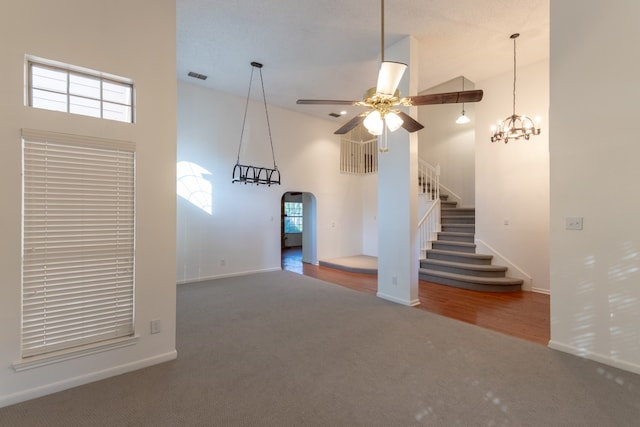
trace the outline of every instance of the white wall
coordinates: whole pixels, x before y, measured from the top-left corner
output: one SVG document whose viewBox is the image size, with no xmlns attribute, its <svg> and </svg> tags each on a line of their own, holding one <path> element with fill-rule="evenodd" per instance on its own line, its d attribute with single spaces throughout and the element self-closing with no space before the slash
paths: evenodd
<svg viewBox="0 0 640 427">
<path fill-rule="evenodd" d="M 509 266 L 508 276 L 525 279 L 525 289 L 549 292 L 549 134 L 549 80 L 548 61 L 542 61 L 530 65 L 517 67 L 517 78 L 516 114 L 524 114 L 534 117 L 541 116 L 541 134 L 528 140 L 490 143 L 490 126 L 512 114 L 513 71 L 476 83 L 476 88 L 484 90 L 484 98 L 476 107 L 476 234 L 477 252 L 493 254 L 495 264 Z M 511 45 L 507 44 L 505 54 L 509 54 Z"/>
<path fill-rule="evenodd" d="M 371 256 L 378 256 L 378 223 L 377 219 L 378 211 L 378 196 L 377 189 L 378 175 L 376 173 L 367 175 L 362 178 L 363 182 L 363 217 L 362 221 L 363 239 L 363 254 Z"/>
<path fill-rule="evenodd" d="M 175 114 L 176 94 L 175 71 L 175 2 L 146 0 L 133 2 L 118 0 L 108 2 L 80 0 L 51 1 L 45 0 L 23 0 L 18 2 L 4 2 L 0 30 L 0 99 L 0 193 L 3 202 L 0 214 L 0 267 L 2 274 L 0 297 L 0 407 L 12 403 L 170 359 L 175 358 L 175 148 L 176 124 Z M 137 145 L 137 211 L 135 331 L 139 338 L 135 345 L 19 372 L 14 371 L 12 364 L 20 360 L 21 241 L 21 128 L 26 128 L 135 141 Z M 134 79 L 137 97 L 137 123 L 128 124 L 30 108 L 24 105 L 24 82 L 25 58 L 28 54 Z M 152 336 L 148 333 L 150 319 L 161 319 L 162 332 Z"/>
<path fill-rule="evenodd" d="M 640 228 L 637 224 L 640 196 L 638 189 L 640 148 L 637 135 L 640 63 L 638 53 L 640 2 L 618 0 L 609 2 L 566 0 L 551 2 L 551 133 L 550 148 L 551 172 L 551 346 L 640 373 Z M 583 231 L 565 231 L 565 218 L 569 216 L 584 217 Z"/>
<path fill-rule="evenodd" d="M 455 200 L 459 197 L 459 207 L 473 207 L 475 203 L 475 132 L 476 126 L 475 113 L 476 103 L 466 103 L 464 107 L 466 114 L 472 121 L 467 124 L 459 124 L 455 123 L 463 108 L 462 104 L 450 104 L 423 106 L 418 108 L 418 120 L 426 127 L 418 133 L 420 158 L 435 166 L 439 164 L 441 168 L 440 184 L 446 188 L 444 192 L 454 196 L 448 200 Z M 458 77 L 421 93 L 426 94 L 462 91 L 462 78 Z M 464 89 L 470 90 L 475 88 L 474 83 L 465 78 Z"/>
<path fill-rule="evenodd" d="M 179 196 L 177 230 L 177 281 L 186 282 L 280 268 L 280 203 L 282 195 L 288 191 L 308 192 L 315 196 L 317 208 L 317 259 L 325 259 L 362 253 L 362 180 L 356 176 L 339 174 L 339 137 L 333 134 L 337 124 L 269 106 L 269 116 L 277 165 L 281 173 L 282 184 L 269 187 L 231 183 L 232 171 L 237 159 L 245 105 L 245 99 L 213 91 L 192 83 L 178 82 L 178 161 L 194 162 L 211 173 L 206 179 L 212 184 L 212 214 L 205 213 Z M 251 101 L 240 159 L 241 164 L 273 167 L 273 163 L 262 103 Z M 263 70 L 267 100 L 269 96 L 268 69 Z M 247 83 L 251 71 L 247 63 Z"/>
</svg>

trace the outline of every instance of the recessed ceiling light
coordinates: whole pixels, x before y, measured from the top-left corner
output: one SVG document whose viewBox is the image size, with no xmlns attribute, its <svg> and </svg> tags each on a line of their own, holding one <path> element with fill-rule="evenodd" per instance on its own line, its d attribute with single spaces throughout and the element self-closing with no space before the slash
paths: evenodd
<svg viewBox="0 0 640 427">
<path fill-rule="evenodd" d="M 339 113 L 342 115 L 346 115 L 347 113 L 347 111 L 345 110 L 343 110 Z"/>
</svg>

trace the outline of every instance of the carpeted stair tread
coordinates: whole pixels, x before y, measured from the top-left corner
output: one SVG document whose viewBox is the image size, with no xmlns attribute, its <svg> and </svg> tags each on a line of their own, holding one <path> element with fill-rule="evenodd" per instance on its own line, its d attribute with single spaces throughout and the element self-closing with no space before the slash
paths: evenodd
<svg viewBox="0 0 640 427">
<path fill-rule="evenodd" d="M 451 224 L 475 224 L 475 216 L 469 215 L 441 215 L 441 222 L 448 225 Z"/>
<path fill-rule="evenodd" d="M 427 258 L 420 260 L 421 269 L 422 268 L 428 269 L 427 265 L 437 265 L 456 268 L 488 272 L 506 272 L 508 268 L 507 267 L 493 264 L 473 264 L 449 261 Z"/>
<path fill-rule="evenodd" d="M 443 241 L 448 241 L 469 242 L 474 242 L 475 237 L 475 233 L 471 232 L 447 231 L 441 231 L 437 232 L 438 240 Z"/>
<path fill-rule="evenodd" d="M 449 224 L 443 223 L 445 224 L 441 224 L 442 231 L 445 232 L 459 232 L 470 233 L 475 235 L 475 224 Z"/>
<path fill-rule="evenodd" d="M 451 251 L 439 249 L 431 249 L 426 251 L 427 258 L 433 258 L 428 255 L 452 257 L 463 259 L 474 260 L 479 262 L 483 262 L 489 264 L 493 257 L 492 255 L 472 253 L 463 252 L 455 251 Z"/>
<path fill-rule="evenodd" d="M 507 292 L 520 291 L 524 280 L 507 277 L 482 277 L 458 274 L 427 269 L 420 268 L 419 273 L 420 279 L 436 283 L 467 289 L 489 292 Z"/>
<path fill-rule="evenodd" d="M 475 216 L 475 208 L 457 208 L 441 207 L 441 214 L 446 216 L 447 215 L 451 215 L 455 216 L 460 215 L 468 215 Z"/>
<path fill-rule="evenodd" d="M 470 253 L 474 253 L 476 248 L 476 244 L 469 242 L 464 242 L 445 240 L 437 240 L 432 242 L 432 247 L 437 249 L 441 249 L 453 251 L 457 251 Z"/>
</svg>

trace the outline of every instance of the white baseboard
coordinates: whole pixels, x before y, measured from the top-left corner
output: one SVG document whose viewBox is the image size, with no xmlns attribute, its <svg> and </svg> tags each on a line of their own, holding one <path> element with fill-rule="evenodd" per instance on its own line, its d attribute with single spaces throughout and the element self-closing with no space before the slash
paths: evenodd
<svg viewBox="0 0 640 427">
<path fill-rule="evenodd" d="M 580 357 L 591 360 L 610 366 L 637 374 L 640 374 L 640 365 L 622 360 L 614 358 L 590 351 L 590 350 L 575 347 L 551 340 L 548 345 L 549 348 L 571 354 Z"/>
<path fill-rule="evenodd" d="M 407 306 L 412 306 L 410 307 L 416 306 L 420 304 L 420 302 L 418 299 L 412 300 L 407 300 L 399 298 L 386 294 L 379 292 L 376 295 L 377 297 L 396 303 Z"/>
<path fill-rule="evenodd" d="M 498 265 L 502 265 L 508 267 L 508 276 L 511 277 L 523 280 L 523 284 L 522 289 L 528 291 L 534 291 L 532 277 L 519 267 L 492 247 L 481 240 L 477 239 L 475 240 L 476 246 L 476 253 L 481 253 L 493 255 L 495 263 Z M 535 288 L 537 292 L 542 291 L 538 288 Z"/>
<path fill-rule="evenodd" d="M 230 277 L 243 276 L 247 275 L 260 273 L 264 272 L 281 271 L 281 267 L 274 267 L 271 268 L 256 270 L 245 271 L 232 273 L 209 276 L 204 277 L 194 278 L 179 280 L 176 283 L 179 285 L 194 283 L 197 283 L 210 280 L 225 278 Z"/>
<path fill-rule="evenodd" d="M 551 293 L 549 289 L 544 289 L 540 288 L 532 287 L 531 291 L 534 292 L 543 294 L 547 295 L 551 295 Z"/>
<path fill-rule="evenodd" d="M 144 359 L 79 376 L 48 384 L 0 397 L 0 408 L 6 406 L 22 402 L 78 386 L 86 384 L 147 367 L 172 360 L 177 359 L 177 351 L 175 350 L 169 352 Z"/>
</svg>

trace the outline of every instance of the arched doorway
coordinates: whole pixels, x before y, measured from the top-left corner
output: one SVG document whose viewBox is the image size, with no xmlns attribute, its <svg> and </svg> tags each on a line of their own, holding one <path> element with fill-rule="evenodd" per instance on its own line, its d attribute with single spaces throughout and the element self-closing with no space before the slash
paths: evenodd
<svg viewBox="0 0 640 427">
<path fill-rule="evenodd" d="M 283 268 L 302 273 L 302 264 L 307 263 L 317 265 L 317 233 L 316 198 L 312 193 L 291 191 L 283 194 L 281 198 L 281 240 L 282 262 Z"/>
</svg>

